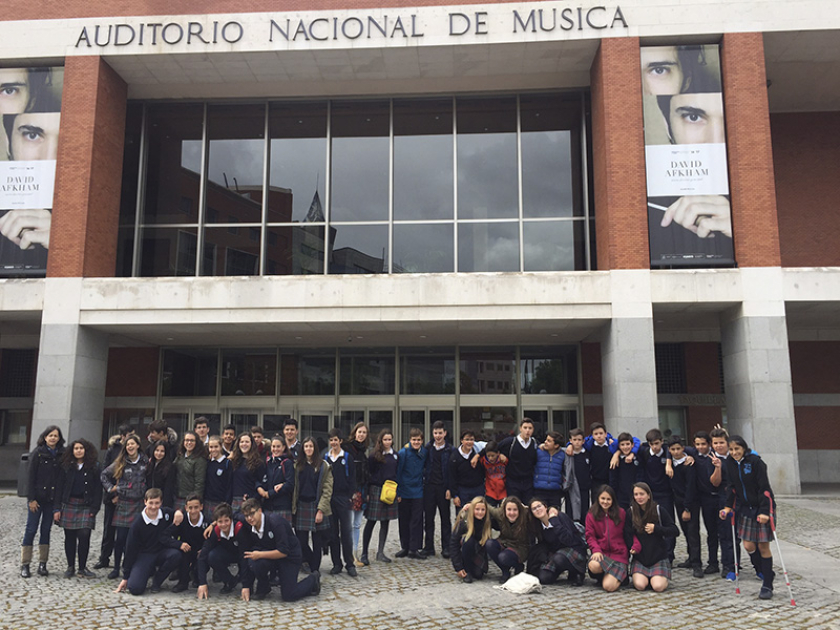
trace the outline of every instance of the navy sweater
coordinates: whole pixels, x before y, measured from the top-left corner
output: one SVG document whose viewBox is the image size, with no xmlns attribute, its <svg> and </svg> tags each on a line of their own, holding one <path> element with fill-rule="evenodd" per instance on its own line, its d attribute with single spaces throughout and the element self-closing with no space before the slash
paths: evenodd
<svg viewBox="0 0 840 630">
<path fill-rule="evenodd" d="M 220 527 L 216 525 L 210 535 L 204 542 L 197 562 L 197 578 L 200 586 L 207 585 L 207 573 L 209 569 L 209 553 L 217 548 L 225 549 L 234 556 L 239 567 L 239 575 L 244 575 L 243 566 L 244 562 L 243 551 L 247 538 L 247 532 L 251 528 L 239 517 L 235 516 L 233 521 L 234 535 L 231 540 L 222 538 Z"/>
<path fill-rule="evenodd" d="M 206 471 L 205 488 L 204 497 L 206 501 L 217 503 L 225 502 L 230 504 L 232 500 L 232 475 L 233 471 L 231 462 L 228 458 L 224 458 L 221 462 L 214 460 L 209 460 Z"/>
<path fill-rule="evenodd" d="M 670 481 L 665 472 L 668 454 L 664 447 L 660 456 L 652 456 L 649 448 L 640 448 L 638 455 L 642 470 L 643 479 L 650 487 L 654 494 L 671 494 L 671 486 Z"/>
<path fill-rule="evenodd" d="M 372 453 L 368 460 L 368 466 L 370 474 L 369 483 L 376 486 L 382 486 L 385 480 L 389 480 L 396 481 L 398 460 L 398 453 L 392 453 L 384 456 L 384 462 L 378 461 Z"/>
<path fill-rule="evenodd" d="M 698 506 L 698 501 L 696 483 L 696 470 L 697 464 L 689 466 L 684 463 L 678 465 L 674 463 L 674 475 L 671 481 L 671 485 L 675 500 L 682 504 L 685 509 L 690 511 Z"/>
<path fill-rule="evenodd" d="M 532 482 L 537 461 L 537 442 L 532 438 L 528 449 L 524 448 L 516 437 L 507 437 L 499 443 L 499 451 L 508 456 L 509 460 L 507 463 L 506 474 L 507 478 L 517 481 L 524 482 Z"/>
<path fill-rule="evenodd" d="M 328 451 L 324 456 L 324 460 L 331 468 L 333 476 L 333 487 L 332 500 L 349 499 L 356 490 L 355 463 L 353 457 L 344 450 L 335 462 L 332 461 Z"/>
<path fill-rule="evenodd" d="M 242 462 L 239 467 L 233 470 L 232 477 L 232 497 L 253 497 L 257 496 L 257 487 L 262 484 L 266 474 L 266 469 L 265 465 L 261 463 L 254 472 L 251 472 L 246 463 Z"/>
<path fill-rule="evenodd" d="M 287 559 L 299 565 L 302 560 L 301 546 L 290 525 L 282 515 L 263 512 L 265 520 L 263 535 L 261 539 L 253 531 L 251 526 L 244 527 L 244 551 L 267 551 L 278 550 L 285 555 Z M 249 563 L 243 563 L 245 569 L 242 579 L 242 587 L 251 590 L 255 577 Z"/>
<path fill-rule="evenodd" d="M 625 457 L 620 456 L 618 467 L 610 471 L 610 480 L 609 485 L 615 490 L 620 506 L 626 509 L 631 504 L 633 492 L 633 485 L 637 482 L 643 480 L 639 457 L 635 455 L 632 461 L 628 463 Z"/>
<path fill-rule="evenodd" d="M 450 486 L 453 492 L 457 494 L 460 488 L 472 488 L 480 486 L 484 487 L 485 477 L 485 469 L 480 462 L 473 468 L 470 461 L 476 452 L 471 453 L 468 458 L 464 458 L 460 452 L 460 449 L 453 449 L 450 459 L 449 472 L 450 470 Z"/>
<path fill-rule="evenodd" d="M 268 460 L 264 486 L 268 493 L 269 497 L 263 501 L 264 509 L 271 512 L 278 511 L 292 511 L 292 499 L 295 484 L 294 465 L 291 459 L 283 454 L 278 458 L 272 458 Z M 275 485 L 283 484 L 279 492 L 275 490 Z"/>
<path fill-rule="evenodd" d="M 157 524 L 146 524 L 142 514 L 138 514 L 130 527 L 126 544 L 126 549 L 123 567 L 125 580 L 130 577 L 131 570 L 139 554 L 156 554 L 165 548 L 179 549 L 181 543 L 173 538 L 174 527 L 173 522 L 173 510 L 161 507 L 160 512 L 160 517 Z"/>
</svg>

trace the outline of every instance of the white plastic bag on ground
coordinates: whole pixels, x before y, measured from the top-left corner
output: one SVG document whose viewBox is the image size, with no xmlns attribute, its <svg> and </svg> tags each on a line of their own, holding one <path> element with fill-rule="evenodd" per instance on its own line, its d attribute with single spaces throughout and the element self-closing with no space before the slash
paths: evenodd
<svg viewBox="0 0 840 630">
<path fill-rule="evenodd" d="M 504 584 L 494 587 L 494 588 L 507 591 L 518 594 L 539 593 L 543 589 L 538 578 L 525 572 L 521 572 L 507 580 Z"/>
</svg>

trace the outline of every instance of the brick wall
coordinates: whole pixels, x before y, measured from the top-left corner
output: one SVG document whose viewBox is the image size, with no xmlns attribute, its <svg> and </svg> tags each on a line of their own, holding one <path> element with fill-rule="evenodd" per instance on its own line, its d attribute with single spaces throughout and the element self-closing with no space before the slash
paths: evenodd
<svg viewBox="0 0 840 630">
<path fill-rule="evenodd" d="M 776 114 L 771 116 L 773 151 L 782 265 L 791 267 L 840 266 L 840 215 L 837 211 L 837 200 L 840 196 L 840 179 L 837 175 L 837 166 L 840 162 L 840 112 Z"/>
<path fill-rule="evenodd" d="M 638 38 L 603 39 L 591 68 L 593 177 L 595 194 L 596 230 L 598 269 L 649 269 L 649 252 L 642 108 L 640 51 Z"/>
<path fill-rule="evenodd" d="M 789 346 L 793 394 L 839 394 L 840 390 L 840 341 L 790 341 Z M 840 407 L 837 414 L 840 415 Z"/>
<path fill-rule="evenodd" d="M 127 397 L 156 396 L 157 386 L 159 362 L 159 348 L 155 347 L 147 348 L 110 348 L 109 353 L 105 392 L 106 397 Z"/>
<path fill-rule="evenodd" d="M 781 264 L 776 206 L 775 187 L 764 59 L 763 35 L 759 33 L 724 34 L 721 49 L 721 63 L 725 109 L 727 120 L 727 137 L 734 245 L 736 258 L 740 267 L 776 266 Z"/>
<path fill-rule="evenodd" d="M 123 155 L 127 85 L 99 56 L 66 58 L 53 213 L 51 231 L 51 244 L 47 273 L 49 277 L 109 277 L 115 274 L 117 235 Z"/>
</svg>

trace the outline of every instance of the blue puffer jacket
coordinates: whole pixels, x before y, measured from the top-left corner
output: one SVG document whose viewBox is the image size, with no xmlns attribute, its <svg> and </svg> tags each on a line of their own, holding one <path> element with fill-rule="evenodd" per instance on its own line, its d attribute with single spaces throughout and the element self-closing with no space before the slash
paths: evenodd
<svg viewBox="0 0 840 630">
<path fill-rule="evenodd" d="M 423 446 L 418 451 L 408 446 L 400 450 L 397 467 L 397 491 L 399 497 L 407 499 L 415 499 L 423 497 L 423 481 L 424 477 L 425 463 L 428 453 Z"/>
<path fill-rule="evenodd" d="M 562 478 L 565 456 L 564 449 L 560 449 L 552 456 L 545 450 L 537 448 L 537 462 L 534 475 L 534 488 L 554 491 L 562 489 Z"/>
</svg>

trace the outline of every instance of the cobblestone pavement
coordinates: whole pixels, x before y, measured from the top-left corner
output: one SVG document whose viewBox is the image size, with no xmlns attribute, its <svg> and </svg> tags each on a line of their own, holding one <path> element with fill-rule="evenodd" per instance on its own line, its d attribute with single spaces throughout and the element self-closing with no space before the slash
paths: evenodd
<svg viewBox="0 0 840 630">
<path fill-rule="evenodd" d="M 495 589 L 499 572 L 494 567 L 485 581 L 466 585 L 457 579 L 448 562 L 439 556 L 423 561 L 406 559 L 359 569 L 359 577 L 324 575 L 321 596 L 286 605 L 275 593 L 266 601 L 245 603 L 233 595 L 221 596 L 216 585 L 211 585 L 210 600 L 198 602 L 194 591 L 172 594 L 168 582 L 161 594 L 138 597 L 112 593 L 117 583 L 105 579 L 103 570 L 98 579 L 64 578 L 63 531 L 53 528 L 49 577 L 18 578 L 19 546 L 25 520 L 25 500 L 5 495 L 0 502 L 0 629 L 51 628 L 227 628 L 239 623 L 251 628 L 313 628 L 386 630 L 393 628 L 465 630 L 485 626 L 526 630 L 575 626 L 591 628 L 709 628 L 720 627 L 829 630 L 840 629 L 840 499 L 780 499 L 780 536 L 797 606 L 791 607 L 777 555 L 776 596 L 768 602 L 756 599 L 760 584 L 752 575 L 741 580 L 741 596 L 735 594 L 734 585 L 714 575 L 695 580 L 688 569 L 675 569 L 673 582 L 665 593 L 639 592 L 627 587 L 611 595 L 593 587 L 590 579 L 583 588 L 574 588 L 564 583 L 544 588 L 541 594 L 519 596 Z M 386 553 L 392 556 L 397 549 L 394 524 Z M 684 542 L 677 542 L 678 560 L 685 556 Z M 100 529 L 93 536 L 93 550 L 98 550 Z M 322 566 L 326 575 L 332 564 L 327 557 Z"/>
</svg>

